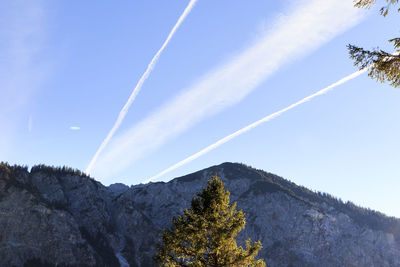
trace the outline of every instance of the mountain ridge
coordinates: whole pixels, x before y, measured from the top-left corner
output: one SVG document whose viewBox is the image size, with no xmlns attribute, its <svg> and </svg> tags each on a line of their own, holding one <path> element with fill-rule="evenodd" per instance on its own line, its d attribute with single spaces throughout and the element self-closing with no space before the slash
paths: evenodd
<svg viewBox="0 0 400 267">
<path fill-rule="evenodd" d="M 191 200 L 205 185 L 211 174 L 218 173 L 231 193 L 231 200 L 238 202 L 238 207 L 246 213 L 247 225 L 238 237 L 239 244 L 247 237 L 262 241 L 264 248 L 260 254 L 270 266 L 320 266 L 400 266 L 399 239 L 400 220 L 369 209 L 361 208 L 351 203 L 346 203 L 328 194 L 311 191 L 279 176 L 238 163 L 223 163 L 165 182 L 152 183 L 128 187 L 122 184 L 116 184 L 106 187 L 80 171 L 65 167 L 57 168 L 42 165 L 34 166 L 29 172 L 27 167 L 13 166 L 3 163 L 0 167 L 0 212 L 5 215 L 0 218 L 0 264 L 21 266 L 31 260 L 75 266 L 84 260 L 90 266 L 126 266 L 126 261 L 132 266 L 152 266 L 152 257 L 162 229 L 170 225 L 172 218 L 189 206 Z M 19 222 L 26 232 L 22 232 L 14 225 Z M 56 244 L 57 249 L 51 252 L 50 244 Z M 26 214 L 31 214 L 33 221 L 26 220 Z"/>
</svg>

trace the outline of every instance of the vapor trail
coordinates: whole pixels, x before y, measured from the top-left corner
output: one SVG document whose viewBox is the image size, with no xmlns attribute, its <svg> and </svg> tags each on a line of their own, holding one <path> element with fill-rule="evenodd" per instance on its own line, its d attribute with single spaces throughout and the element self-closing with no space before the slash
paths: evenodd
<svg viewBox="0 0 400 267">
<path fill-rule="evenodd" d="M 169 98 L 145 118 L 119 134 L 114 136 L 96 161 L 90 174 L 102 179 L 113 180 L 116 175 L 120 176 L 121 171 L 127 170 L 133 162 L 154 151 L 170 140 L 177 137 L 198 123 L 238 103 L 263 84 L 266 80 L 279 71 L 282 67 L 299 60 L 358 23 L 366 16 L 359 9 L 355 9 L 351 1 L 324 0 L 288 1 L 293 3 L 284 10 L 250 42 L 246 42 L 243 47 L 224 61 L 220 62 L 195 79 L 186 87 L 181 89 L 176 95 Z"/>
<path fill-rule="evenodd" d="M 147 183 L 152 181 L 171 171 L 172 171 L 188 163 L 209 152 L 238 136 L 247 132 L 254 128 L 279 116 L 285 112 L 290 110 L 316 97 L 324 94 L 336 87 L 349 81 L 357 77 L 370 69 L 370 67 L 358 71 L 351 74 L 328 86 L 313 94 L 308 96 L 297 102 L 289 106 L 267 116 L 223 138 L 219 140 L 213 144 L 177 163 L 166 169 L 158 174 L 143 182 L 143 183 Z"/>
<path fill-rule="evenodd" d="M 112 128 L 106 137 L 103 141 L 93 157 L 90 162 L 86 170 L 86 173 L 90 173 L 93 166 L 97 159 L 99 155 L 104 149 L 107 145 L 119 127 L 124 119 L 132 103 L 135 99 L 137 95 L 140 91 L 142 86 L 147 79 L 154 68 L 161 54 L 181 24 L 190 12 L 194 6 L 197 0 L 191 0 L 187 6 L 172 29 L 167 38 L 161 47 L 158 51 L 154 56 L 136 85 L 129 98 L 123 107 L 119 114 L 117 119 Z"/>
</svg>

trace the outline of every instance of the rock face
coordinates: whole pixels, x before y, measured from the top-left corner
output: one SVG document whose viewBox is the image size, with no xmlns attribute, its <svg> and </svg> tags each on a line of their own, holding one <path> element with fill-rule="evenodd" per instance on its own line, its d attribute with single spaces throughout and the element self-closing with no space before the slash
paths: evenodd
<svg viewBox="0 0 400 267">
<path fill-rule="evenodd" d="M 370 210 L 362 209 L 351 203 L 344 203 L 327 194 L 312 192 L 275 175 L 240 164 L 225 163 L 164 183 L 153 183 L 129 187 L 122 184 L 117 184 L 106 187 L 78 172 L 67 168 L 59 169 L 43 166 L 34 167 L 30 172 L 24 167 L 0 165 L 0 266 L 30 266 L 44 264 L 72 266 L 153 266 L 152 256 L 155 252 L 161 230 L 171 225 L 172 218 L 190 206 L 190 201 L 206 184 L 211 175 L 217 172 L 231 193 L 231 201 L 237 201 L 238 209 L 243 209 L 246 215 L 247 225 L 237 238 L 240 245 L 249 237 L 254 241 L 260 240 L 264 246 L 259 256 L 265 259 L 268 266 L 400 266 L 400 221 Z"/>
</svg>

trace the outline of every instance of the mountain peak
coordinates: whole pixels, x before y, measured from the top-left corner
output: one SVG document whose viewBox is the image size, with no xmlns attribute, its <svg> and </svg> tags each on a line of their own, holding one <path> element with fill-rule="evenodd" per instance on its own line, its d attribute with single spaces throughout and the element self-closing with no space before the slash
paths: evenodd
<svg viewBox="0 0 400 267">
<path fill-rule="evenodd" d="M 358 207 L 352 203 L 345 203 L 329 194 L 313 192 L 276 175 L 238 163 L 225 162 L 172 180 L 166 183 L 153 183 L 129 187 L 122 184 L 115 184 L 107 187 L 76 170 L 68 168 L 55 168 L 41 165 L 30 170 L 25 167 L 0 164 L 0 221 L 0 248 L 0 266 L 21 265 L 32 262 L 77 265 L 84 263 L 91 266 L 100 265 L 113 266 L 127 262 L 132 266 L 152 266 L 152 260 L 162 229 L 170 225 L 172 218 L 190 206 L 190 201 L 206 184 L 211 175 L 218 174 L 231 194 L 231 198 L 246 215 L 247 226 L 237 241 L 242 245 L 246 236 L 261 241 L 264 247 L 260 254 L 270 266 L 344 266 L 348 265 L 363 266 L 400 266 L 400 223 L 398 219 L 385 216 L 381 213 Z M 45 221 L 47 227 L 41 227 Z"/>
</svg>

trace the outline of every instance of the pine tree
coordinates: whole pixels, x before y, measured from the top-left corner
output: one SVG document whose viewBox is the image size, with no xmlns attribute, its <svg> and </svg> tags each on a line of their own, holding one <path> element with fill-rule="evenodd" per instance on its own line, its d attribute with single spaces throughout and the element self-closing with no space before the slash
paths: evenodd
<svg viewBox="0 0 400 267">
<path fill-rule="evenodd" d="M 162 244 L 158 246 L 158 252 L 154 257 L 155 262 L 160 266 L 205 266 L 209 267 L 216 266 L 266 266 L 264 261 L 255 259 L 262 246 L 259 241 L 252 244 L 250 237 L 246 242 L 246 249 L 237 246 L 235 238 L 238 233 L 245 227 L 245 216 L 242 210 L 236 211 L 236 202 L 230 205 L 230 192 L 224 189 L 224 184 L 216 174 L 208 182 L 208 187 L 202 189 L 192 201 L 190 210 L 184 210 L 184 214 L 173 218 L 173 222 L 172 229 L 164 229 L 162 237 Z"/>
<path fill-rule="evenodd" d="M 354 64 L 359 67 L 360 70 L 370 66 L 369 75 L 370 77 L 381 82 L 389 82 L 392 87 L 400 87 L 400 38 L 394 38 L 388 41 L 393 43 L 395 49 L 394 53 L 389 53 L 378 48 L 373 50 L 368 50 L 352 45 L 348 45 L 350 57 L 354 60 Z M 380 9 L 381 15 L 386 17 L 391 7 L 398 4 L 399 0 L 386 0 L 387 5 Z M 355 0 L 355 6 L 361 8 L 370 8 L 377 0 Z M 400 8 L 396 10 L 400 13 Z"/>
</svg>

